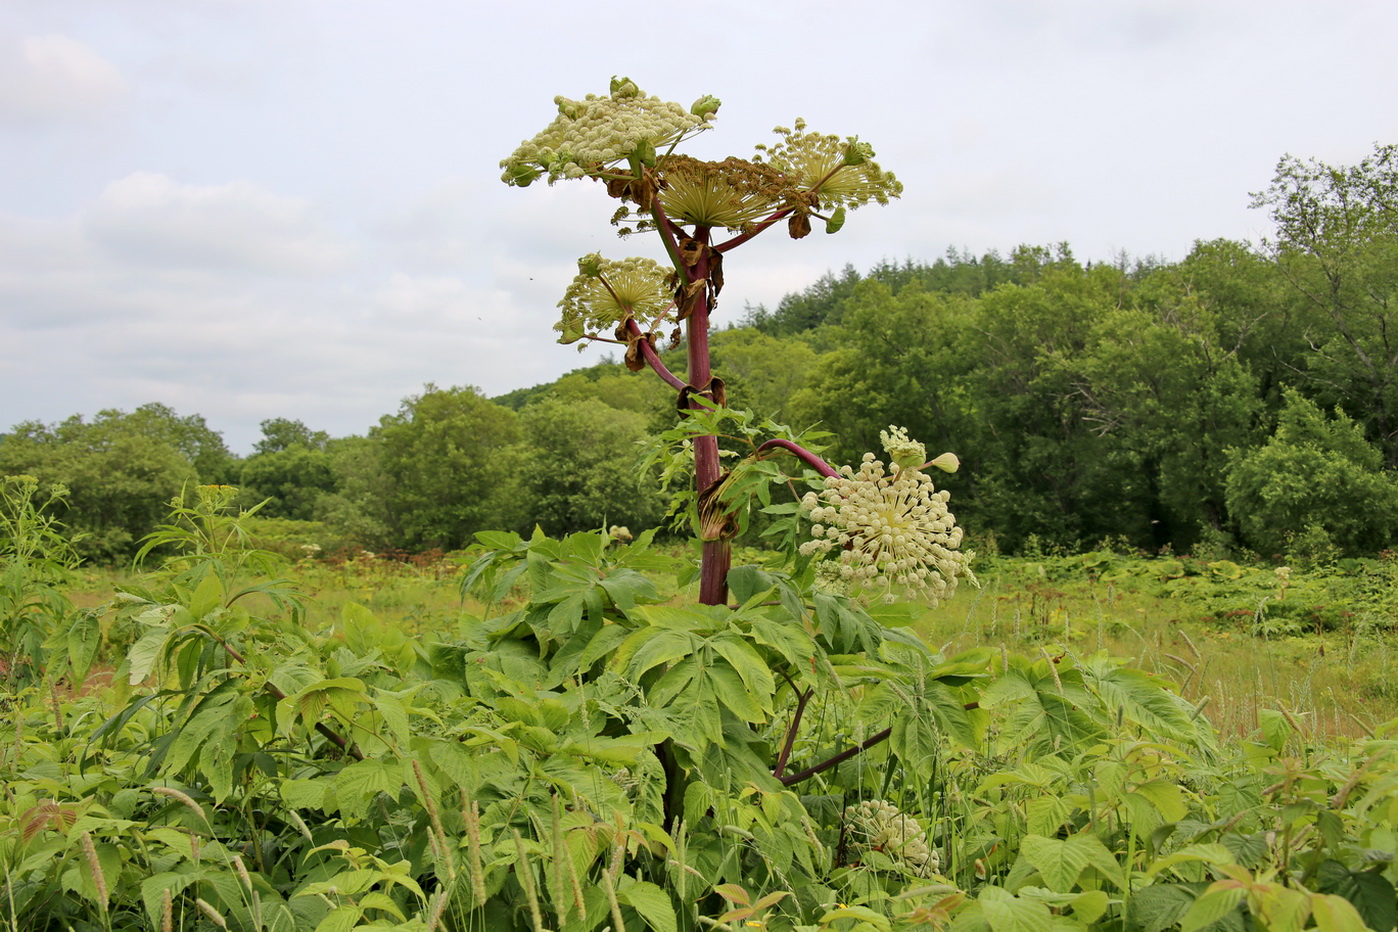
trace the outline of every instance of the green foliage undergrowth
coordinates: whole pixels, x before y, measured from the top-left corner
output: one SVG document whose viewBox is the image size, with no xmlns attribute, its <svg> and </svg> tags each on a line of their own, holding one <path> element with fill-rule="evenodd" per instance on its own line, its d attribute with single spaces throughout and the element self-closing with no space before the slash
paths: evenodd
<svg viewBox="0 0 1398 932">
<path fill-rule="evenodd" d="M 675 559 L 657 553 L 648 534 L 624 545 L 596 532 L 559 539 L 490 533 L 461 585 L 495 608 L 434 636 L 411 638 L 353 603 L 319 626 L 277 574 L 276 557 L 248 549 L 217 488 L 183 504 L 154 538 L 164 561 L 95 613 L 71 613 L 55 627 L 42 681 L 9 684 L 0 750 L 6 793 L 0 812 L 1 913 L 7 928 L 340 930 L 353 928 L 535 930 L 764 928 L 797 930 L 1014 929 L 1393 928 L 1397 747 L 1389 731 L 1345 747 L 1312 747 L 1282 713 L 1267 714 L 1250 741 L 1224 747 L 1169 682 L 1101 655 L 937 654 L 911 633 L 907 606 L 864 607 L 755 565 L 732 570 L 732 606 L 673 605 Z M 116 667 L 110 687 L 85 677 L 104 662 Z"/>
</svg>

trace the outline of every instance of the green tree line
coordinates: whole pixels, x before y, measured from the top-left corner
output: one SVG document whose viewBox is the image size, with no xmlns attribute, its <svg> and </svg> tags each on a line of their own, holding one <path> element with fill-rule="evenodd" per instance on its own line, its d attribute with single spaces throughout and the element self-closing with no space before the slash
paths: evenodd
<svg viewBox="0 0 1398 932">
<path fill-rule="evenodd" d="M 1066 244 L 976 255 L 953 251 L 935 261 L 883 262 L 863 275 L 849 266 L 768 308 L 754 307 L 712 337 L 715 371 L 723 376 L 729 403 L 798 427 L 821 425 L 839 438 L 830 460 L 854 463 L 889 423 L 961 457 L 963 470 L 947 480 L 963 523 L 1010 552 L 1038 546 L 1083 547 L 1111 538 L 1139 547 L 1282 553 L 1299 542 L 1337 553 L 1370 553 L 1389 546 L 1398 522 L 1398 147 L 1382 146 L 1354 167 L 1285 157 L 1254 204 L 1275 222 L 1275 236 L 1258 244 L 1201 240 L 1182 261 L 1079 262 Z M 492 400 L 473 388 L 427 386 L 361 436 L 334 438 L 292 419 L 268 419 L 252 455 L 236 458 L 202 419 L 155 404 L 52 424 L 21 423 L 0 438 L 0 474 L 28 474 L 69 488 L 67 521 L 92 560 L 123 560 L 189 482 L 231 484 L 265 516 L 321 521 L 345 538 L 372 549 L 454 548 L 480 530 L 541 528 L 554 535 L 613 523 L 639 530 L 664 520 L 664 503 L 636 476 L 636 455 L 648 436 L 675 423 L 675 406 L 649 381 L 609 361 Z"/>
</svg>

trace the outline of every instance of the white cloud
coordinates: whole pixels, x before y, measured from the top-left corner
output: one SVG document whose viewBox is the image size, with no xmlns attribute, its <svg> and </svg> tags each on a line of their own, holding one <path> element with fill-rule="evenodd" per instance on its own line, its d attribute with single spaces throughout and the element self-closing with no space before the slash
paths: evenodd
<svg viewBox="0 0 1398 932">
<path fill-rule="evenodd" d="M 85 116 L 102 110 L 121 100 L 127 93 L 126 83 L 117 67 L 82 42 L 59 33 L 6 41 L 0 38 L 0 118 L 23 122 L 38 122 Z"/>
<path fill-rule="evenodd" d="M 317 215 L 310 201 L 282 196 L 244 180 L 208 186 L 181 183 L 156 172 L 137 172 L 110 184 L 83 218 L 85 230 L 92 240 L 119 258 L 146 266 L 170 268 L 207 268 L 271 273 L 322 274 L 340 269 L 349 257 L 349 247 Z"/>
</svg>

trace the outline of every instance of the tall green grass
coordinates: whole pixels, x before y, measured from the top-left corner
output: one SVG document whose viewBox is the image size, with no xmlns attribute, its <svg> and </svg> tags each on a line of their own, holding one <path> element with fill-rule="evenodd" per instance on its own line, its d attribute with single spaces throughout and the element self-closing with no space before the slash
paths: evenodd
<svg viewBox="0 0 1398 932">
<path fill-rule="evenodd" d="M 1103 650 L 1178 684 L 1183 695 L 1205 712 L 1221 735 L 1239 737 L 1256 731 L 1259 708 L 1287 709 L 1307 738 L 1370 736 L 1377 725 L 1398 715 L 1398 688 L 1391 675 L 1396 643 L 1388 619 L 1356 615 L 1353 621 L 1328 630 L 1280 629 L 1266 623 L 1265 611 L 1215 611 L 1207 589 L 1184 598 L 1176 587 L 1163 587 L 1142 576 L 1105 581 L 1100 575 L 1081 573 L 1058 579 L 1033 560 L 999 560 L 981 576 L 981 590 L 966 589 L 957 599 L 922 613 L 917 627 L 930 642 L 954 652 L 980 646 L 1030 653 L 1042 650 L 1053 656 L 1066 650 L 1082 656 Z"/>
</svg>

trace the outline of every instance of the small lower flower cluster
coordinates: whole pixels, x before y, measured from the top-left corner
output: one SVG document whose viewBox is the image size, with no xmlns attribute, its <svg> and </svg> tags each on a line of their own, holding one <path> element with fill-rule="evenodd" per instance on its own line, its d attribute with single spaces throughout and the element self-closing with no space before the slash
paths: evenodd
<svg viewBox="0 0 1398 932">
<path fill-rule="evenodd" d="M 669 272 L 652 259 L 634 257 L 621 260 L 606 260 L 595 253 L 579 261 L 580 272 L 570 284 L 558 305 L 561 309 L 561 319 L 553 328 L 560 332 L 559 343 L 572 343 L 589 335 L 608 334 L 618 325 L 634 317 L 644 331 L 656 330 L 662 323 L 673 320 L 672 292 L 668 282 Z"/>
<path fill-rule="evenodd" d="M 803 554 L 833 554 L 839 579 L 851 589 L 882 588 L 886 598 L 893 598 L 895 588 L 936 601 L 952 596 L 961 577 L 975 581 L 968 564 L 975 554 L 958 550 L 964 533 L 947 507 L 949 492 L 936 490 L 930 477 L 916 467 L 894 465 L 891 472 L 871 453 L 866 453 L 858 471 L 844 466 L 838 475 L 826 478 L 823 491 L 807 493 L 801 504 L 812 520 L 811 539 L 799 548 Z M 904 455 L 910 452 L 905 432 L 898 431 L 884 440 Z"/>
<path fill-rule="evenodd" d="M 925 831 L 916 818 L 903 813 L 887 800 L 868 800 L 857 805 L 847 807 L 844 816 L 848 831 L 857 847 L 870 850 L 877 850 L 921 877 L 929 877 L 940 869 L 940 855 L 928 845 Z"/>
</svg>

